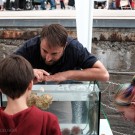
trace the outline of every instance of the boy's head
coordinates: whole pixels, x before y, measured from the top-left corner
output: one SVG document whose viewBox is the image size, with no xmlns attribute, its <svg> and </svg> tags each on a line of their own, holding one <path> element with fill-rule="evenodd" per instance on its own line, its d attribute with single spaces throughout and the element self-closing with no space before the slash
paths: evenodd
<svg viewBox="0 0 135 135">
<path fill-rule="evenodd" d="M 20 96 L 24 94 L 31 81 L 33 80 L 34 76 L 33 69 L 31 65 L 26 59 L 21 56 L 15 55 L 11 55 L 5 58 L 0 61 L 0 90 L 9 97 L 13 99 L 19 98 Z"/>
</svg>

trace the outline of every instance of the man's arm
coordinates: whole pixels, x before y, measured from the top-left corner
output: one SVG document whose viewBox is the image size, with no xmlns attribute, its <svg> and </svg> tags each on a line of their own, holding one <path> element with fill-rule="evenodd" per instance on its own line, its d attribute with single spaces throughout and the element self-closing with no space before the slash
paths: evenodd
<svg viewBox="0 0 135 135">
<path fill-rule="evenodd" d="M 45 81 L 54 81 L 59 82 L 69 80 L 85 81 L 92 81 L 96 80 L 101 81 L 108 81 L 109 79 L 109 74 L 105 67 L 104 66 L 100 61 L 97 61 L 93 66 L 92 68 L 89 68 L 81 70 L 71 70 L 63 72 L 60 72 L 53 75 L 45 76 Z"/>
</svg>

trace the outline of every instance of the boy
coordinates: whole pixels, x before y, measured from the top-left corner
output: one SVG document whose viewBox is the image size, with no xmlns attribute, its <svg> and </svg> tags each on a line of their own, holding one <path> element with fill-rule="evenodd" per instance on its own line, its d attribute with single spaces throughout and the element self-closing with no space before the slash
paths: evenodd
<svg viewBox="0 0 135 135">
<path fill-rule="evenodd" d="M 27 106 L 27 100 L 31 92 L 32 88 L 34 75 L 32 66 L 31 65 L 26 59 L 21 56 L 16 55 L 12 55 L 0 61 L 0 88 L 1 92 L 7 95 L 7 104 L 6 108 L 0 108 L 0 135 L 52 135 L 61 135 L 60 128 L 56 116 L 48 112 L 44 112 L 34 106 L 30 107 Z"/>
</svg>

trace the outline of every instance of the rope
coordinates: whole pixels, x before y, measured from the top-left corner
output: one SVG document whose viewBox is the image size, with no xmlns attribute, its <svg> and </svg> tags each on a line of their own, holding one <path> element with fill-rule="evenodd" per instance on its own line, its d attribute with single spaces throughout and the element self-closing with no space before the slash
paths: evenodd
<svg viewBox="0 0 135 135">
<path fill-rule="evenodd" d="M 122 85 L 120 83 L 116 83 L 108 81 L 107 82 L 107 83 L 115 85 Z"/>
<path fill-rule="evenodd" d="M 114 111 L 117 111 L 117 109 L 109 106 L 103 103 L 100 103 L 107 108 L 108 108 Z"/>
<path fill-rule="evenodd" d="M 129 135 L 131 134 L 126 134 L 119 132 L 112 130 L 113 132 L 121 135 Z"/>
</svg>

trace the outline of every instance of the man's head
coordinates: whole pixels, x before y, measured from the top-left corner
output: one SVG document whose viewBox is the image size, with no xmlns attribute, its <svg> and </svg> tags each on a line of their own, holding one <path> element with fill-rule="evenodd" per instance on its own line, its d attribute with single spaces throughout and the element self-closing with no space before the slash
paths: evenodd
<svg viewBox="0 0 135 135">
<path fill-rule="evenodd" d="M 13 99 L 19 98 L 20 96 L 24 94 L 30 83 L 33 80 L 34 76 L 33 69 L 30 63 L 25 59 L 21 56 L 17 55 L 12 55 L 5 58 L 0 61 L 0 90 L 9 97 Z"/>
<path fill-rule="evenodd" d="M 41 55 L 47 65 L 52 65 L 59 60 L 62 56 L 64 52 L 65 46 L 66 48 L 66 43 L 68 35 L 66 29 L 62 26 L 59 24 L 52 24 L 48 26 L 44 26 L 41 33 L 41 42 L 40 47 Z"/>
</svg>

